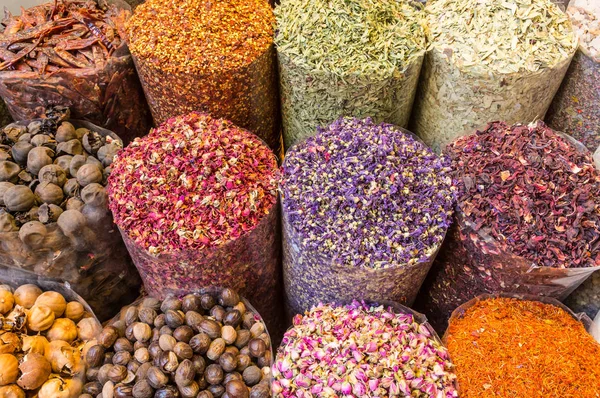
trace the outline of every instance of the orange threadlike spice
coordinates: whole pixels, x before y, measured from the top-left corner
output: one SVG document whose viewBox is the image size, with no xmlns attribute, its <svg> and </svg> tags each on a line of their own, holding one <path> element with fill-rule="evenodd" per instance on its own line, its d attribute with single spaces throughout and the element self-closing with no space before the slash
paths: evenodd
<svg viewBox="0 0 600 398">
<path fill-rule="evenodd" d="M 478 302 L 467 310 L 463 316 L 453 318 L 446 333 L 445 342 L 456 368 L 461 398 L 509 397 L 514 398 L 587 398 L 600 397 L 600 346 L 577 320 L 564 310 L 551 304 L 507 298 L 490 298 Z"/>
</svg>

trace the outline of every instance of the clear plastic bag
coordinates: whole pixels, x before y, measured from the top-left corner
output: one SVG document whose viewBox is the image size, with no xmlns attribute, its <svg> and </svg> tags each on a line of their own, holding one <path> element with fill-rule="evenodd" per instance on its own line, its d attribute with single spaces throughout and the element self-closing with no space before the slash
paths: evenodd
<svg viewBox="0 0 600 398">
<path fill-rule="evenodd" d="M 43 116 L 47 107 L 58 105 L 70 107 L 72 118 L 86 120 L 115 132 L 127 144 L 135 138 L 147 134 L 152 125 L 150 112 L 127 45 L 124 40 L 120 47 L 116 49 L 106 63 L 100 67 L 78 69 L 74 68 L 63 68 L 59 71 L 51 74 L 40 75 L 36 72 L 20 71 L 0 71 L 0 95 L 5 101 L 14 120 L 28 120 Z M 115 4 L 121 9 L 130 10 L 129 6 L 121 0 L 109 0 L 109 4 Z"/>
<path fill-rule="evenodd" d="M 280 256 L 279 206 L 276 201 L 269 213 L 258 223 L 254 229 L 237 239 L 222 246 L 200 252 L 184 251 L 176 253 L 162 253 L 157 256 L 152 255 L 129 237 L 125 231 L 121 231 L 121 235 L 142 278 L 146 291 L 151 296 L 161 299 L 174 292 L 196 291 L 199 287 L 222 286 L 230 287 L 238 291 L 252 302 L 263 316 L 275 339 L 283 332 Z"/>
<path fill-rule="evenodd" d="M 108 207 L 105 203 L 102 207 L 90 208 L 85 227 L 75 234 L 65 233 L 56 221 L 45 224 L 46 233 L 42 244 L 34 248 L 24 244 L 19 235 L 19 231 L 0 232 L 0 266 L 16 269 L 39 283 L 48 282 L 67 282 L 74 291 L 82 296 L 95 311 L 99 319 L 104 320 L 109 319 L 122 306 L 137 297 L 140 284 L 140 280 L 114 223 Z M 120 142 L 119 138 L 113 133 L 85 121 L 69 120 L 76 128 L 84 127 Z M 17 124 L 27 126 L 28 122 L 18 122 Z"/>
</svg>

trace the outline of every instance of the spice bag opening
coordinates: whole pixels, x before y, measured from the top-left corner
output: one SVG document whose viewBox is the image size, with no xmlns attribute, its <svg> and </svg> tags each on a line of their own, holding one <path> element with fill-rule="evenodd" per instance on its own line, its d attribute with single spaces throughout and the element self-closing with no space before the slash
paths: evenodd
<svg viewBox="0 0 600 398">
<path fill-rule="evenodd" d="M 407 131 L 389 124 L 375 124 L 371 119 L 341 118 L 327 128 L 319 129 L 318 134 L 294 146 L 287 154 L 282 167 L 283 172 L 280 190 L 282 201 L 284 283 L 288 317 L 304 312 L 320 302 L 366 298 L 373 299 L 391 299 L 408 304 L 412 303 L 443 241 L 451 218 L 453 198 L 453 188 L 446 163 Z"/>
<path fill-rule="evenodd" d="M 35 276 L 19 270 L 0 266 L 0 294 L 2 298 L 3 326 L 2 343 L 3 351 L 0 361 L 2 365 L 1 371 L 3 382 L 0 392 L 3 396 L 22 396 L 35 390 L 38 397 L 43 398 L 57 397 L 56 392 L 63 392 L 64 396 L 77 397 L 81 392 L 85 379 L 85 365 L 81 357 L 81 350 L 86 342 L 94 337 L 101 327 L 90 306 L 76 293 L 70 288 L 69 284 L 40 280 Z"/>
<path fill-rule="evenodd" d="M 134 59 L 156 126 L 174 116 L 195 111 L 207 112 L 215 117 L 227 119 L 239 126 L 247 129 L 265 141 L 274 152 L 278 154 L 281 144 L 281 123 L 279 109 L 275 52 L 273 42 L 273 9 L 263 0 L 222 2 L 216 5 L 205 0 L 189 1 L 175 0 L 167 6 L 161 0 L 148 0 L 136 9 L 130 28 L 130 43 Z M 190 54 L 184 58 L 180 53 L 180 47 Z M 164 32 L 174 32 L 166 36 Z"/>
<path fill-rule="evenodd" d="M 409 128 L 436 151 L 440 151 L 457 137 L 469 134 L 474 130 L 484 128 L 490 120 L 504 120 L 510 123 L 528 123 L 543 118 L 568 68 L 577 46 L 571 26 L 563 11 L 548 0 L 534 0 L 530 6 L 525 6 L 519 1 L 511 0 L 498 7 L 493 3 L 468 0 L 457 2 L 449 0 L 439 0 L 427 3 L 429 47 L 426 53 Z M 516 26 L 527 26 L 531 23 L 541 29 L 517 29 Z M 532 20 L 526 16 L 532 10 L 537 10 L 538 16 Z M 494 42 L 494 46 L 487 46 L 487 40 Z"/>
<path fill-rule="evenodd" d="M 371 117 L 378 122 L 388 122 L 403 127 L 407 126 L 413 102 L 426 45 L 422 19 L 422 7 L 408 1 L 379 3 L 375 5 L 362 1 L 338 2 L 333 6 L 321 0 L 311 0 L 307 2 L 295 1 L 284 2 L 275 8 L 278 29 L 275 38 L 278 59 L 284 140 L 286 150 L 298 142 L 315 134 L 317 127 L 326 126 L 341 116 L 348 115 L 360 118 Z M 369 39 L 365 39 L 363 31 L 371 31 Z M 297 37 L 306 37 L 301 42 Z"/>
<path fill-rule="evenodd" d="M 72 288 L 85 298 L 101 320 L 109 318 L 117 309 L 137 296 L 140 280 L 114 223 L 106 202 L 105 179 L 110 170 L 111 155 L 123 145 L 120 138 L 114 133 L 87 122 L 68 119 L 68 108 L 51 108 L 46 119 L 17 122 L 7 126 L 0 132 L 3 147 L 0 152 L 5 158 L 0 186 L 0 265 L 21 270 L 32 277 L 36 276 L 41 280 L 68 282 Z"/>
<path fill-rule="evenodd" d="M 525 126 L 519 125 L 509 126 L 500 122 L 495 122 L 475 135 L 461 138 L 446 148 L 446 153 L 453 158 L 453 167 L 458 167 L 455 177 L 459 182 L 459 192 L 464 192 L 465 183 L 469 185 L 469 191 L 479 196 L 486 192 L 494 196 L 494 208 L 499 209 L 498 213 L 489 213 L 487 206 L 479 206 L 480 197 L 460 193 L 454 214 L 454 222 L 426 280 L 421 289 L 415 307 L 428 315 L 431 323 L 439 331 L 444 331 L 452 311 L 460 305 L 481 294 L 502 292 L 547 297 L 563 300 L 596 271 L 600 269 L 597 259 L 598 245 L 594 243 L 595 224 L 583 222 L 576 231 L 569 228 L 575 225 L 577 212 L 565 212 L 565 218 L 557 219 L 554 213 L 563 205 L 572 209 L 570 201 L 575 200 L 581 209 L 581 217 L 592 222 L 594 215 L 583 209 L 598 200 L 594 194 L 586 193 L 583 188 L 598 186 L 600 180 L 592 163 L 589 151 L 572 137 L 552 131 L 541 122 L 536 125 Z M 508 156 L 491 144 L 493 137 L 501 133 L 513 148 L 522 148 L 531 140 L 540 146 Z M 584 183 L 573 182 L 572 186 L 544 173 L 556 166 L 558 170 L 570 169 L 573 176 L 586 175 Z M 480 148 L 482 157 L 496 150 L 500 153 L 493 162 L 484 159 L 480 162 L 470 157 L 474 147 Z M 521 212 L 513 215 L 530 223 L 512 221 L 513 214 L 502 210 L 507 206 Z M 555 184 L 556 189 L 569 195 L 579 192 L 575 199 L 549 189 L 548 183 Z M 521 200 L 516 202 L 507 196 L 516 187 L 524 187 L 514 192 Z M 510 156 L 525 160 L 525 164 L 511 162 Z M 583 253 L 590 252 L 589 256 L 573 254 L 579 253 L 580 247 L 587 247 Z M 503 176 L 512 175 L 503 182 L 499 172 L 508 173 Z M 557 229 L 553 236 L 546 223 Z M 563 163 L 552 163 L 551 159 L 565 159 Z M 515 240 L 514 233 L 522 230 L 520 238 Z M 530 180 L 527 185 L 523 179 L 526 174 Z M 539 167 L 530 166 L 528 160 L 536 163 Z M 528 185 L 538 191 L 527 190 Z M 478 164 L 473 170 L 471 162 Z M 562 199 L 553 198 L 554 193 Z M 529 207 L 521 204 L 531 202 Z"/>
<path fill-rule="evenodd" d="M 272 370 L 273 376 L 273 397 L 279 398 L 294 395 L 313 394 L 323 396 L 340 392 L 346 395 L 360 397 L 371 394 L 378 396 L 389 396 L 400 393 L 406 396 L 433 396 L 458 397 L 459 391 L 453 365 L 446 349 L 423 315 L 397 303 L 388 301 L 370 302 L 350 300 L 346 303 L 326 304 L 319 303 L 303 314 L 294 317 L 293 326 L 288 329 L 278 350 Z M 313 377 L 304 377 L 308 371 Z M 301 357 L 296 356 L 298 352 L 302 352 Z M 377 363 L 377 370 L 372 369 Z M 355 365 L 346 367 L 348 363 Z"/>
<path fill-rule="evenodd" d="M 580 6 L 569 6 L 567 13 L 579 38 L 579 46 L 560 88 L 553 100 L 546 117 L 547 124 L 557 130 L 566 132 L 582 142 L 590 151 L 594 151 L 600 144 L 600 111 L 596 105 L 600 100 L 600 43 L 600 32 L 600 9 L 594 11 L 591 4 L 583 4 Z"/>
<path fill-rule="evenodd" d="M 83 389 L 114 392 L 115 396 L 129 392 L 129 396 L 213 397 L 227 394 L 257 397 L 269 397 L 271 386 L 271 367 L 274 357 L 270 335 L 260 315 L 248 301 L 231 288 L 215 288 L 196 289 L 192 292 L 178 291 L 162 300 L 148 296 L 142 296 L 131 305 L 125 307 L 107 325 L 94 342 L 90 342 L 85 358 L 90 368 L 89 373 L 96 376 Z M 115 373 L 113 365 L 120 365 L 123 372 L 116 375 L 119 379 L 103 377 L 108 367 L 109 374 Z M 112 360 L 107 367 L 104 359 L 105 355 L 112 355 Z"/>
<path fill-rule="evenodd" d="M 39 36 L 28 39 L 36 47 L 36 39 L 46 44 L 41 51 L 36 52 L 39 60 L 28 56 L 18 61 L 8 61 L 18 66 L 18 70 L 9 70 L 5 67 L 0 73 L 0 94 L 4 99 L 14 120 L 27 120 L 39 117 L 50 107 L 57 105 L 69 106 L 74 118 L 87 120 L 114 131 L 127 143 L 136 137 L 145 135 L 151 127 L 150 113 L 127 45 L 123 39 L 123 24 L 130 7 L 121 0 L 108 0 L 108 13 L 97 11 L 102 16 L 80 16 L 81 11 L 69 11 L 68 16 L 60 21 L 67 26 L 81 26 L 80 32 L 62 41 L 53 36 L 42 37 L 50 34 L 55 35 L 61 32 L 46 33 L 42 31 Z M 57 3 L 59 7 L 74 8 L 76 2 L 69 0 Z M 98 30 L 99 39 L 88 31 L 85 21 Z M 46 9 L 48 15 L 55 4 L 48 3 L 35 7 Z M 100 44 L 105 39 L 109 45 L 111 53 L 105 53 Z M 109 18 L 112 22 L 98 27 L 102 18 Z M 8 37 L 23 35 L 24 29 Z M 60 23 L 55 21 L 45 23 L 54 26 Z M 114 37 L 110 43 L 106 37 Z M 111 24 L 118 26 L 112 29 Z M 18 23 L 13 21 L 10 26 Z"/>
</svg>

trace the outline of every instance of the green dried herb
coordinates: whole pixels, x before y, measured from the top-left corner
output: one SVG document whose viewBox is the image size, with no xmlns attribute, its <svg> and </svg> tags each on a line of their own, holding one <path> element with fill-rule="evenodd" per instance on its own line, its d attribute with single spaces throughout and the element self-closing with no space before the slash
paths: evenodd
<svg viewBox="0 0 600 398">
<path fill-rule="evenodd" d="M 316 127 L 329 124 L 340 116 L 371 117 L 377 122 L 385 121 L 405 127 L 408 121 L 425 49 L 425 38 L 420 7 L 405 0 L 386 2 L 366 0 L 284 0 L 275 10 L 278 27 L 276 42 L 280 69 L 285 148 L 300 140 L 316 133 Z"/>
</svg>

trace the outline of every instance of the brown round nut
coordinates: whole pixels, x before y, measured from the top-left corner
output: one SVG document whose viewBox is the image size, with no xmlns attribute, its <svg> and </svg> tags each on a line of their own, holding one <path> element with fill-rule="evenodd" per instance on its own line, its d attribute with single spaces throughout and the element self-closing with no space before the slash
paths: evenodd
<svg viewBox="0 0 600 398">
<path fill-rule="evenodd" d="M 262 339 L 257 338 L 253 338 L 248 344 L 248 347 L 250 351 L 251 356 L 258 358 L 264 356 L 267 349 L 267 347 L 265 343 Z"/>
<path fill-rule="evenodd" d="M 218 360 L 218 359 L 223 353 L 225 351 L 226 345 L 225 341 L 221 338 L 216 338 L 218 339 L 213 340 L 209 347 L 208 351 L 207 351 L 206 355 L 210 360 L 214 361 Z"/>
<path fill-rule="evenodd" d="M 241 381 L 237 380 L 234 380 L 227 383 L 226 388 L 227 395 L 231 398 L 249 398 L 249 391 L 247 386 Z"/>
<path fill-rule="evenodd" d="M 139 322 L 137 322 L 133 324 L 133 334 L 135 338 L 138 342 L 146 342 L 150 340 L 152 336 L 152 331 L 149 325 L 145 323 Z"/>
<path fill-rule="evenodd" d="M 206 368 L 205 373 L 205 378 L 208 383 L 212 385 L 217 385 L 219 384 L 223 381 L 224 377 L 224 373 L 222 368 L 217 364 L 211 364 Z"/>
</svg>

